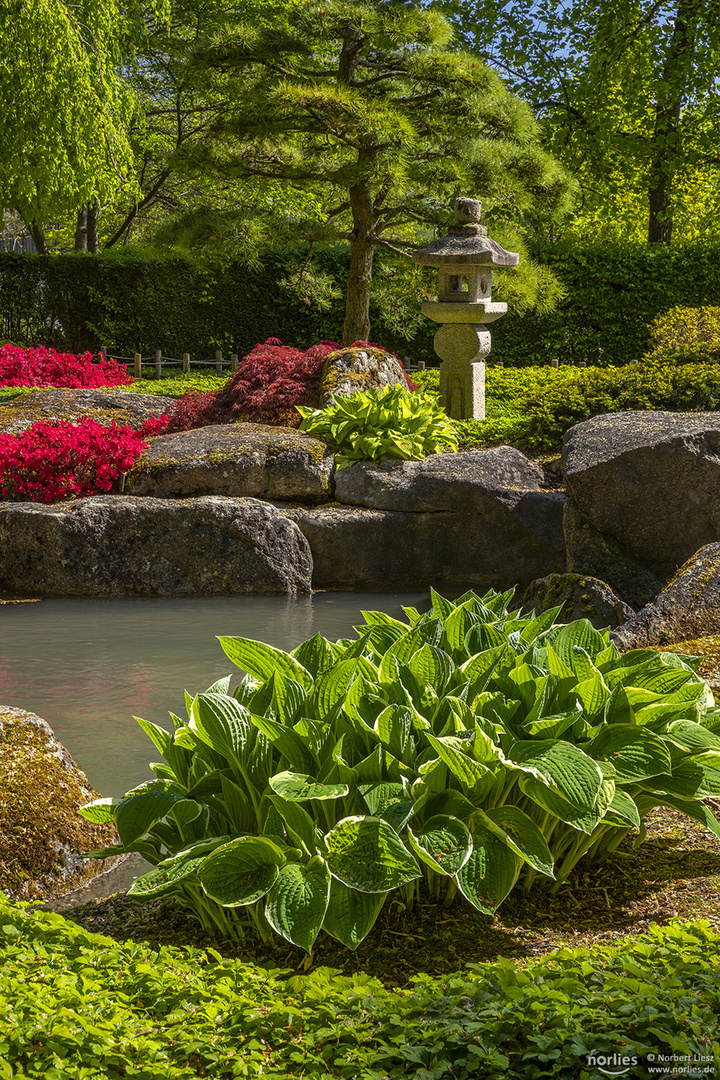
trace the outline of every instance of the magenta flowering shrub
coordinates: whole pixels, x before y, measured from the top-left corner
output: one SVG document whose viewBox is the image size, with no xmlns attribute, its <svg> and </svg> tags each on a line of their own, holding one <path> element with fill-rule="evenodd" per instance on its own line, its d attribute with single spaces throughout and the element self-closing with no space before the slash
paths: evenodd
<svg viewBox="0 0 720 1080">
<path fill-rule="evenodd" d="M 56 423 L 37 421 L 19 435 L 0 433 L 0 498 L 10 501 L 26 500 L 49 503 L 109 491 L 121 474 L 128 471 L 147 445 L 146 438 L 161 432 L 167 426 L 167 415 L 147 420 L 139 430 L 113 422 L 108 428 L 87 417 L 78 422 L 63 421 Z"/>
<path fill-rule="evenodd" d="M 128 374 L 126 365 L 105 357 L 95 364 L 90 351 L 78 356 L 45 347 L 24 348 L 10 344 L 0 346 L 0 385 L 11 386 L 52 386 L 62 388 L 93 388 L 130 385 L 134 378 Z"/>
</svg>

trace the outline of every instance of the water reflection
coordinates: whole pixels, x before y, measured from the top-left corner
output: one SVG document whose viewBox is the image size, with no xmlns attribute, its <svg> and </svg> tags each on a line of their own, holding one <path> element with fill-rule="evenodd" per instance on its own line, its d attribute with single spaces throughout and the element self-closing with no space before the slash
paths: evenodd
<svg viewBox="0 0 720 1080">
<path fill-rule="evenodd" d="M 360 610 L 380 609 L 400 617 L 402 605 L 429 606 L 428 591 L 411 593 L 322 593 L 299 599 L 280 597 L 246 597 L 175 599 L 53 600 L 0 606 L 0 703 L 26 709 L 44 717 L 86 773 L 92 785 L 104 795 L 119 795 L 151 775 L 147 763 L 159 755 L 132 718 L 135 714 L 170 728 L 169 711 L 185 716 L 183 691 L 200 692 L 220 677 L 237 671 L 218 646 L 216 635 L 250 636 L 289 650 L 318 631 L 333 640 L 352 635 L 351 626 L 360 621 Z"/>
</svg>

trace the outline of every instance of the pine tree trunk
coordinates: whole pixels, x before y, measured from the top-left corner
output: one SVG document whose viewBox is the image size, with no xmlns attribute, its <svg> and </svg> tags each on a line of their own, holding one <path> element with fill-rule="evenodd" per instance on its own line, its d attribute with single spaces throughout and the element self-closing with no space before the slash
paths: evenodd
<svg viewBox="0 0 720 1080">
<path fill-rule="evenodd" d="M 88 239 L 88 204 L 84 202 L 77 212 L 76 226 L 74 244 L 74 250 L 78 252 L 86 252 Z"/>
<path fill-rule="evenodd" d="M 343 344 L 349 345 L 358 340 L 370 340 L 370 300 L 375 243 L 374 238 L 374 219 L 372 197 L 369 184 L 361 180 L 349 189 L 350 201 L 353 217 L 353 229 L 350 235 L 351 257 L 347 289 L 345 317 L 343 329 Z"/>
</svg>

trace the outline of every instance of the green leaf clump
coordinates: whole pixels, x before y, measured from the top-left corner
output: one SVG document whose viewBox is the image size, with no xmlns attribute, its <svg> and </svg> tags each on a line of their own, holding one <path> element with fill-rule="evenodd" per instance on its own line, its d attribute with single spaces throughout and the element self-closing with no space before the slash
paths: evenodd
<svg viewBox="0 0 720 1080">
<path fill-rule="evenodd" d="M 274 932 L 309 952 L 322 929 L 353 950 L 368 933 L 391 891 L 412 906 L 423 878 L 430 896 L 449 905 L 458 891 L 480 912 L 492 915 L 518 882 L 527 890 L 538 877 L 557 888 L 580 862 L 601 860 L 632 832 L 643 838 L 643 817 L 656 805 L 675 807 L 720 836 L 720 826 L 708 804 L 720 791 L 720 708 L 690 662 L 675 654 L 638 649 L 623 654 L 585 619 L 557 626 L 558 608 L 536 615 L 509 610 L 514 590 L 480 596 L 470 590 L 453 603 L 432 590 L 430 611 L 405 608 L 407 622 L 378 611 L 367 611 L 353 638 L 332 642 L 317 634 L 289 653 L 247 638 L 219 638 L 226 655 L 246 672 L 232 694 L 225 679 L 188 701 L 187 720 L 173 716 L 172 733 L 144 720 L 138 721 L 165 759 L 152 767 L 157 776 L 115 801 L 99 800 L 80 811 L 93 822 L 115 822 L 122 844 L 111 851 L 137 851 L 157 867 L 132 885 L 130 893 L 140 898 L 172 895 L 195 912 L 206 928 L 241 938 L 248 926 L 270 941 Z"/>
<path fill-rule="evenodd" d="M 340 450 L 336 458 L 338 471 L 357 461 L 376 460 L 384 456 L 408 460 L 423 460 L 428 454 L 457 449 L 458 437 L 453 425 L 439 405 L 434 395 L 408 391 L 398 384 L 357 392 L 347 397 L 335 397 L 330 405 L 322 409 L 296 406 L 303 417 L 301 429 L 324 438 Z"/>
</svg>

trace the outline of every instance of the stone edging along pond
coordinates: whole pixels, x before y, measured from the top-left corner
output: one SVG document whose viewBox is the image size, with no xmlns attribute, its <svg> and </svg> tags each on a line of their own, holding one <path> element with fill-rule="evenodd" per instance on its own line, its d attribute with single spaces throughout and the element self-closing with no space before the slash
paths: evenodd
<svg viewBox="0 0 720 1080">
<path fill-rule="evenodd" d="M 316 588 L 405 587 L 433 583 L 503 588 L 568 570 L 604 580 L 635 609 L 650 601 L 685 559 L 720 536 L 720 414 L 646 412 L 609 414 L 579 424 L 566 435 L 563 458 L 567 492 L 547 489 L 541 468 L 513 447 L 434 455 L 419 463 L 393 460 L 356 464 L 339 473 L 325 443 L 295 430 L 251 424 L 211 427 L 155 438 L 126 479 L 125 494 L 95 496 L 63 504 L 0 503 L 0 591 L 5 595 L 194 595 L 270 593 L 302 594 Z"/>
</svg>

